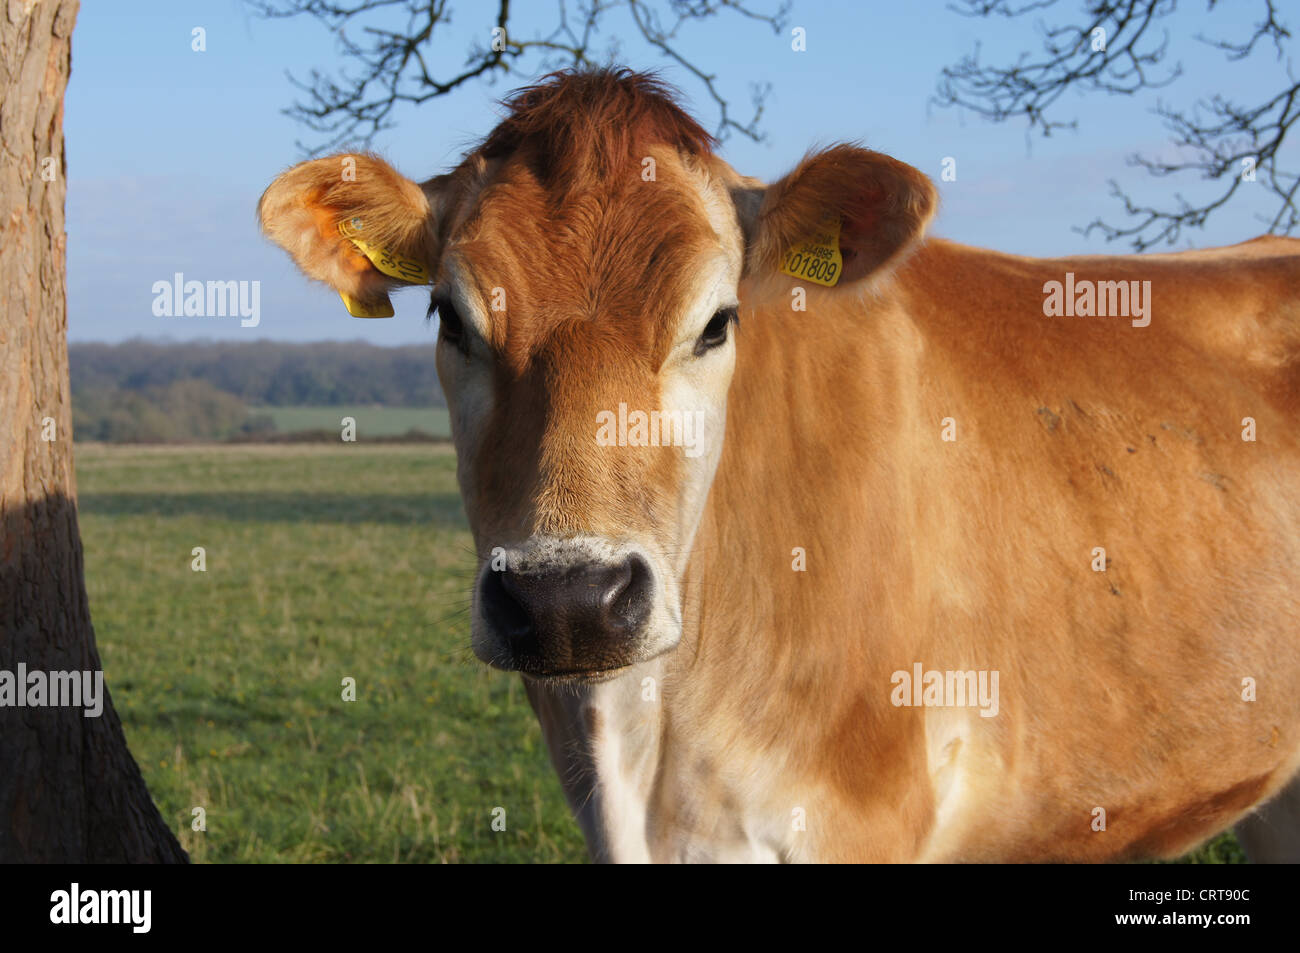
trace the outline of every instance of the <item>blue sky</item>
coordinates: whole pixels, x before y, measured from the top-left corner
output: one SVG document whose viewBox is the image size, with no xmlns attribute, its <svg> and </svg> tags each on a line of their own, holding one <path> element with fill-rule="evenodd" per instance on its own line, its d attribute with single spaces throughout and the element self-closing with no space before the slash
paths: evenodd
<svg viewBox="0 0 1300 953">
<path fill-rule="evenodd" d="M 239 0 L 84 0 L 73 40 L 73 70 L 66 103 L 70 340 L 116 341 L 132 337 L 313 340 L 363 338 L 378 344 L 428 342 L 433 335 L 422 319 L 428 296 L 414 288 L 394 296 L 397 317 L 380 322 L 351 319 L 332 290 L 303 279 L 284 254 L 261 237 L 253 217 L 258 195 L 279 171 L 303 157 L 296 144 L 312 133 L 280 112 L 296 97 L 285 72 L 333 71 L 343 64 L 333 37 L 310 18 L 262 21 Z M 683 45 L 690 55 L 722 77 L 722 88 L 743 114 L 754 80 L 773 84 L 763 124 L 769 139 L 760 145 L 733 134 L 720 152 L 738 171 L 771 180 L 788 171 L 811 146 L 850 138 L 895 156 L 927 172 L 941 189 L 942 205 L 933 233 L 956 240 L 1024 254 L 1127 253 L 1128 247 L 1072 231 L 1099 214 L 1116 223 L 1122 218 L 1106 184 L 1113 177 L 1147 202 L 1167 201 L 1175 192 L 1198 196 L 1196 182 L 1155 180 L 1125 162 L 1132 152 L 1169 155 L 1168 138 L 1147 97 L 1066 97 L 1066 114 L 1079 118 L 1078 131 L 1027 140 L 1022 123 L 995 124 L 930 104 L 940 71 L 981 43 L 988 56 L 1039 46 L 1033 20 L 970 20 L 950 10 L 942 0 L 795 0 L 785 34 L 732 17 L 692 26 Z M 498 99 L 525 80 L 501 79 L 398 112 L 398 127 L 383 133 L 374 146 L 406 174 L 418 180 L 444 170 L 495 123 Z M 1249 103 L 1283 83 L 1286 68 L 1267 51 L 1239 65 L 1192 39 L 1197 32 L 1245 37 L 1255 14 L 1254 4 L 1227 4 L 1212 12 L 1186 2 L 1173 22 L 1171 57 L 1181 62 L 1187 75 L 1165 95 L 1176 106 L 1214 92 Z M 236 317 L 155 317 L 152 286 L 180 271 L 189 279 L 261 281 L 261 325 L 245 329 Z M 664 68 L 707 127 L 717 118 L 701 87 L 630 34 L 628 23 L 615 18 L 604 37 L 620 45 L 619 61 L 636 68 Z M 1232 244 L 1264 231 L 1256 216 L 1268 209 L 1261 196 L 1221 214 L 1203 231 L 1185 235 L 1180 247 Z M 430 55 L 450 68 L 462 64 L 469 36 L 487 36 L 496 3 L 455 4 L 455 26 Z M 555 7 L 551 0 L 527 2 L 519 33 L 532 33 Z M 938 181 L 944 156 L 957 159 L 957 182 Z M 791 51 L 790 26 L 806 29 L 807 51 Z M 190 49 L 194 27 L 206 30 L 206 52 Z M 1078 0 L 1063 0 L 1054 19 L 1081 8 Z"/>
</svg>

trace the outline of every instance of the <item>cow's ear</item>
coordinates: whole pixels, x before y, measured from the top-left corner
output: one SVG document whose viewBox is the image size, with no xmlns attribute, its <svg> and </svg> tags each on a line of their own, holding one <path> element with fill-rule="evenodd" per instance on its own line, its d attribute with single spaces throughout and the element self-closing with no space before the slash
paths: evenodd
<svg viewBox="0 0 1300 953">
<path fill-rule="evenodd" d="M 392 315 L 387 292 L 399 285 L 428 283 L 436 254 L 436 226 L 437 178 L 422 186 L 406 178 L 377 156 L 349 153 L 298 164 L 275 179 L 262 196 L 258 206 L 258 218 L 265 234 L 289 253 L 304 273 L 338 290 L 352 314 L 364 317 Z"/>
<path fill-rule="evenodd" d="M 825 285 L 848 284 L 880 273 L 920 241 L 937 207 L 937 192 L 928 178 L 918 170 L 886 155 L 843 143 L 807 156 L 792 173 L 762 191 L 761 200 L 752 191 L 736 198 L 747 241 L 746 273 L 755 275 L 774 270 L 810 277 Z M 837 243 L 840 264 L 833 255 Z"/>
</svg>

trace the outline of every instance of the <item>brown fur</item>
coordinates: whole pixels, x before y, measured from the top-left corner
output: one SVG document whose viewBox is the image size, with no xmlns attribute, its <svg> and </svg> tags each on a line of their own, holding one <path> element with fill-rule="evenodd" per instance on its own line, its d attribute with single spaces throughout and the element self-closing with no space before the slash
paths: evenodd
<svg viewBox="0 0 1300 953">
<path fill-rule="evenodd" d="M 314 277 L 349 282 L 319 210 L 374 221 L 436 270 L 449 249 L 467 266 L 480 297 L 504 287 L 509 307 L 491 318 L 493 408 L 475 452 L 465 500 L 480 545 L 549 534 L 644 535 L 669 548 L 682 468 L 656 447 L 604 454 L 592 442 L 592 412 L 622 401 L 657 407 L 660 375 L 699 255 L 716 241 L 695 186 L 703 170 L 731 193 L 748 248 L 725 446 L 686 575 L 683 642 L 665 661 L 648 829 L 654 857 L 675 856 L 672 839 L 729 837 L 743 810 L 786 819 L 794 806 L 808 811 L 808 830 L 782 846 L 782 857 L 839 860 L 1098 860 L 1182 853 L 1278 791 L 1300 764 L 1300 500 L 1300 241 L 1273 239 L 1188 254 L 1036 260 L 921 239 L 936 196 L 923 174 L 883 155 L 844 145 L 811 156 L 773 188 L 740 177 L 708 153 L 708 139 L 651 82 L 621 74 L 554 78 L 513 98 L 511 115 L 456 172 L 424 187 L 443 214 L 423 227 L 413 185 L 372 166 L 374 191 L 327 184 L 329 165 L 298 167 L 268 189 L 261 212 L 267 229 Z M 1000 715 L 891 706 L 890 675 L 918 661 L 933 669 L 996 669 L 1002 674 Z M 1082 280 L 1151 280 L 1154 318 L 1146 329 L 1119 318 L 1044 317 L 1043 285 L 1069 271 Z M 808 312 L 789 310 L 794 279 L 775 273 L 781 254 L 828 213 L 841 216 L 846 280 L 832 290 L 807 286 Z M 941 768 L 926 745 L 951 733 L 952 766 Z M 646 188 L 638 163 L 656 156 L 659 181 Z M 576 743 L 544 718 L 552 748 Z M 1259 701 L 1240 700 L 1244 676 L 1258 680 Z M 1258 443 L 1239 438 L 1244 416 L 1257 420 Z M 792 548 L 807 549 L 808 572 L 791 571 Z M 1107 571 L 1091 571 L 1092 547 L 1106 547 Z M 940 441 L 943 418 L 955 418 L 958 440 Z M 1096 807 L 1108 816 L 1105 832 L 1090 827 Z"/>
<path fill-rule="evenodd" d="M 557 197 L 564 199 L 583 186 L 621 176 L 631 163 L 639 163 L 649 145 L 666 145 L 685 155 L 698 157 L 710 154 L 714 139 L 678 107 L 672 90 L 653 77 L 624 70 L 580 72 L 565 71 L 545 77 L 540 83 L 519 89 L 504 102 L 510 112 L 477 150 L 486 160 L 507 157 L 524 160 L 546 186 L 560 186 Z"/>
<path fill-rule="evenodd" d="M 698 636 L 677 702 L 695 736 L 739 730 L 798 760 L 794 773 L 847 779 L 833 829 L 856 831 L 865 803 L 890 804 L 897 783 L 923 797 L 930 790 L 923 762 L 898 756 L 918 749 L 919 709 L 893 709 L 877 686 L 918 659 L 937 669 L 1000 669 L 1004 706 L 996 719 L 972 718 L 973 738 L 1003 768 L 981 781 L 987 796 L 948 859 L 1098 859 L 1143 853 L 1176 854 L 1232 823 L 1250 804 L 1276 792 L 1295 768 L 1300 739 L 1300 601 L 1300 443 L 1287 415 L 1295 400 L 1293 357 L 1267 374 L 1244 354 L 1231 363 L 1198 347 L 1199 328 L 1235 322 L 1252 339 L 1265 333 L 1250 311 L 1230 311 L 1232 287 L 1253 284 L 1273 309 L 1295 309 L 1269 273 L 1300 275 L 1300 242 L 1276 242 L 1276 257 L 1217 256 L 1237 277 L 1224 289 L 1217 268 L 1176 256 L 1036 261 L 932 241 L 915 253 L 867 308 L 836 290 L 810 291 L 809 314 L 792 327 L 783 279 L 745 310 L 725 451 L 691 573 L 729 617 Z M 1134 329 L 1124 319 L 1042 317 L 1042 287 L 1068 270 L 1087 276 L 1151 278 L 1157 311 L 1150 328 Z M 878 844 L 914 842 L 905 812 L 890 827 L 873 829 Z M 789 571 L 793 546 L 808 547 L 809 572 Z M 1101 545 L 1111 561 L 1105 574 L 1090 570 L 1090 550 Z M 1243 676 L 1259 679 L 1260 701 L 1240 701 Z M 1257 418 L 1260 443 L 1239 439 L 1243 416 Z M 720 685 L 728 698 L 749 700 L 741 718 L 718 700 Z M 957 420 L 957 442 L 940 442 L 940 420 Z M 1090 830 L 1092 808 L 1107 809 L 1107 832 Z M 744 642 L 710 639 L 713 632 L 746 632 Z M 851 744 L 844 725 L 863 726 Z"/>
</svg>

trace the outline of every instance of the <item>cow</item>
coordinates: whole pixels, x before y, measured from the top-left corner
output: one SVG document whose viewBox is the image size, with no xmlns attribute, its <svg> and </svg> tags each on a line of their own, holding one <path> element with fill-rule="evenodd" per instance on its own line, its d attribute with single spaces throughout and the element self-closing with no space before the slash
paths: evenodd
<svg viewBox="0 0 1300 953">
<path fill-rule="evenodd" d="M 1176 857 L 1235 824 L 1252 860 L 1300 860 L 1300 241 L 1268 236 L 1224 249 L 1035 260 L 927 237 L 938 192 L 917 168 L 849 142 L 812 152 L 772 186 L 736 173 L 658 77 L 610 68 L 559 72 L 509 96 L 502 121 L 451 171 L 417 184 L 371 153 L 315 158 L 280 174 L 258 203 L 263 232 L 362 315 L 390 313 L 389 291 L 428 280 L 439 323 L 436 367 L 449 405 L 459 484 L 478 553 L 470 641 L 479 660 L 522 677 L 570 806 L 595 861 L 943 862 L 1098 861 Z"/>
</svg>

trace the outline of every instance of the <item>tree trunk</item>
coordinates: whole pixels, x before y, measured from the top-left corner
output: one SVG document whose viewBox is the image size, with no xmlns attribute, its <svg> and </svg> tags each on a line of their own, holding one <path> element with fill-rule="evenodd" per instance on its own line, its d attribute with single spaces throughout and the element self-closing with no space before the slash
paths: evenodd
<svg viewBox="0 0 1300 953">
<path fill-rule="evenodd" d="M 29 686 L 13 684 L 22 663 L 29 672 L 101 670 L 87 603 L 75 501 L 67 345 L 63 100 L 70 69 L 70 40 L 79 0 L 0 0 L 0 279 L 0 499 L 0 681 L 10 672 L 8 699 L 0 682 L 0 862 L 101 862 L 186 861 L 186 855 L 153 804 L 106 692 L 100 717 L 85 717 L 87 708 L 64 706 L 15 707 L 15 695 Z"/>
</svg>

